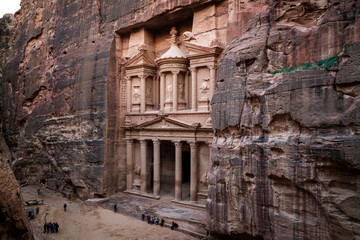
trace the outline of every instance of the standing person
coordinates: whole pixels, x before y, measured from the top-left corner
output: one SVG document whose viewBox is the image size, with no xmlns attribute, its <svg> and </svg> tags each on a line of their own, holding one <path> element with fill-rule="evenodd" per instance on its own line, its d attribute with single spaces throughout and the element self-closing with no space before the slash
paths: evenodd
<svg viewBox="0 0 360 240">
<path fill-rule="evenodd" d="M 145 214 L 143 213 L 142 213 L 142 220 L 143 222 L 145 218 Z"/>
<path fill-rule="evenodd" d="M 40 214 L 39 213 L 39 207 L 37 207 L 36 210 L 36 215 Z"/>
<path fill-rule="evenodd" d="M 58 231 L 59 226 L 57 222 L 55 222 L 54 225 L 55 229 L 55 233 L 59 232 Z"/>
<path fill-rule="evenodd" d="M 64 212 L 66 212 L 67 204 L 65 202 L 64 207 Z"/>
<path fill-rule="evenodd" d="M 161 219 L 160 227 L 161 226 L 162 227 L 163 226 L 165 222 L 164 219 Z"/>
<path fill-rule="evenodd" d="M 50 231 L 50 226 L 51 222 L 49 223 L 48 223 L 46 227 L 47 229 L 47 233 L 51 232 Z"/>
<path fill-rule="evenodd" d="M 44 222 L 43 227 L 44 232 L 42 233 L 46 233 L 47 228 L 47 224 L 45 223 Z"/>
<path fill-rule="evenodd" d="M 117 211 L 117 204 L 115 202 L 114 209 L 115 214 Z"/>
</svg>

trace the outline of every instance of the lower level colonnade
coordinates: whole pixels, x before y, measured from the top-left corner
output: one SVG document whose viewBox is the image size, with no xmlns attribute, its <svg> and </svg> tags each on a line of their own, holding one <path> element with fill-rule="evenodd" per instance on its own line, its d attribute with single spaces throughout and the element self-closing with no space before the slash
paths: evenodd
<svg viewBox="0 0 360 240">
<path fill-rule="evenodd" d="M 140 194 L 147 194 L 151 193 L 150 187 L 152 186 L 153 196 L 159 199 L 160 195 L 162 175 L 164 177 L 163 182 L 173 177 L 173 178 L 170 182 L 174 182 L 174 195 L 176 201 L 182 201 L 183 189 L 183 163 L 184 165 L 183 158 L 189 157 L 190 162 L 189 167 L 191 168 L 185 170 L 189 172 L 190 188 L 190 202 L 196 202 L 199 189 L 200 178 L 199 177 L 199 152 L 198 150 L 199 142 L 195 141 L 167 140 L 154 139 L 150 140 L 145 140 L 127 139 L 126 144 L 127 142 L 127 191 L 131 192 L 136 189 L 140 184 Z M 168 162 L 166 166 L 163 158 L 164 154 L 174 162 L 175 167 L 174 176 L 172 171 L 166 168 L 169 164 Z M 135 164 L 135 155 L 139 155 L 136 151 L 139 151 L 138 147 L 140 147 L 140 164 Z M 134 175 L 139 174 L 140 183 L 134 184 Z M 186 156 L 183 156 L 183 149 L 189 149 Z"/>
</svg>

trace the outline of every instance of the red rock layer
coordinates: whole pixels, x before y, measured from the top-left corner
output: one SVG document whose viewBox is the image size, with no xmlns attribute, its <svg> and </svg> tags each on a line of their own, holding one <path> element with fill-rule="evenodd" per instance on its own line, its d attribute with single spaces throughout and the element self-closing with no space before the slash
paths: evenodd
<svg viewBox="0 0 360 240">
<path fill-rule="evenodd" d="M 207 204 L 209 216 L 209 227 L 214 235 L 227 235 L 233 238 L 262 239 L 355 239 L 360 237 L 359 193 L 360 153 L 358 148 L 360 141 L 360 82 L 358 77 L 360 73 L 360 6 L 359 1 L 275 1 L 267 11 L 250 20 L 247 31 L 239 38 L 233 41 L 227 49 L 218 69 L 216 92 L 212 100 L 212 119 L 216 137 L 212 146 L 210 171 L 208 175 L 209 187 L 209 198 Z M 266 71 L 280 70 L 328 58 L 338 55 L 339 64 L 328 69 L 312 69 L 272 75 Z"/>
</svg>

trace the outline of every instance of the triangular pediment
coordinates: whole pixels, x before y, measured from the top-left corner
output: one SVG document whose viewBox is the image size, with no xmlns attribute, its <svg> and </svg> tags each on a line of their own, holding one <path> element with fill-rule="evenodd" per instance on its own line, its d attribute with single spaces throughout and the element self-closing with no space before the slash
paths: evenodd
<svg viewBox="0 0 360 240">
<path fill-rule="evenodd" d="M 212 55 L 216 56 L 217 55 L 221 52 L 221 48 L 219 47 L 207 47 L 194 44 L 190 43 L 186 43 L 185 45 L 189 52 L 189 56 L 207 55 Z"/>
<path fill-rule="evenodd" d="M 129 59 L 127 63 L 126 64 L 126 68 L 142 67 L 147 66 L 154 67 L 155 69 L 156 65 L 155 62 L 147 55 L 145 51 L 141 51 L 133 57 Z"/>
<path fill-rule="evenodd" d="M 158 130 L 165 129 L 177 129 L 182 130 L 180 129 L 187 130 L 195 130 L 196 128 L 197 127 L 171 118 L 165 117 L 160 116 L 150 121 L 145 122 L 139 125 L 135 126 L 135 128 L 140 129 L 145 129 L 143 130 L 150 129 L 160 129 Z"/>
</svg>

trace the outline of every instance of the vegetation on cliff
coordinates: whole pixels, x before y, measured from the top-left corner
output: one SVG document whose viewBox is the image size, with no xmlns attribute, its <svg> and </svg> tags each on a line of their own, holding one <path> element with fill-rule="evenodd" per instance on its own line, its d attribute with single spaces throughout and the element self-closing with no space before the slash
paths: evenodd
<svg viewBox="0 0 360 240">
<path fill-rule="evenodd" d="M 277 70 L 270 73 L 273 74 L 273 75 L 279 73 L 290 72 L 302 70 L 322 69 L 326 69 L 326 70 L 332 67 L 338 66 L 339 61 L 338 60 L 338 55 L 337 55 L 321 60 L 317 61 L 314 63 L 309 62 L 301 65 L 298 67 L 292 66 L 294 67 L 286 68 L 281 70 Z"/>
</svg>

